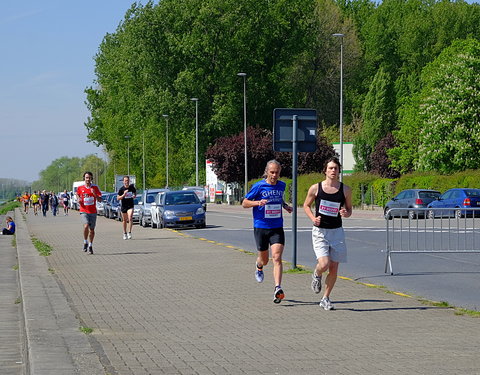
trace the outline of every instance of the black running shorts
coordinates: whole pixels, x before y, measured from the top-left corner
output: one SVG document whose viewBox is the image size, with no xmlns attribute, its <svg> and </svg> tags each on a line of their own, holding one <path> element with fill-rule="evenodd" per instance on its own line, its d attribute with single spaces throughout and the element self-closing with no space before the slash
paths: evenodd
<svg viewBox="0 0 480 375">
<path fill-rule="evenodd" d="M 285 237 L 283 228 L 275 228 L 271 229 L 259 228 L 254 228 L 254 235 L 258 251 L 264 251 L 268 250 L 269 246 L 275 244 L 280 244 L 285 245 Z"/>
</svg>

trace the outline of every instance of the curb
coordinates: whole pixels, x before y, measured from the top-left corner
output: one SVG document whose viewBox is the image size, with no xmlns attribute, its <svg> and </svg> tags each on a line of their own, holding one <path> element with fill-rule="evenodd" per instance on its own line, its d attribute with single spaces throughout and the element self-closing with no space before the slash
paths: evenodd
<svg viewBox="0 0 480 375">
<path fill-rule="evenodd" d="M 48 265 L 46 259 L 39 255 L 31 241 L 26 223 L 18 208 L 15 212 L 17 228 L 16 235 L 18 261 L 19 265 L 19 279 L 25 325 L 27 374 L 42 375 L 81 375 L 102 374 L 104 370 L 96 353 L 92 348 L 86 336 L 79 329 L 80 325 L 53 275 L 48 272 Z"/>
</svg>

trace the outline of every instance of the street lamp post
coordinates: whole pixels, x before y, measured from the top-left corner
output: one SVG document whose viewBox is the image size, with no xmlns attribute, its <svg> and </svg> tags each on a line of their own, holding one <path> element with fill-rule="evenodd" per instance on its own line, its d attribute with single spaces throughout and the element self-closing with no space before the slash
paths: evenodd
<svg viewBox="0 0 480 375">
<path fill-rule="evenodd" d="M 200 99 L 196 98 L 191 98 L 191 100 L 195 102 L 196 108 L 196 117 L 195 115 L 196 122 L 195 120 L 196 128 L 196 140 L 195 144 L 196 160 L 196 186 L 199 186 L 198 164 L 198 100 Z"/>
<path fill-rule="evenodd" d="M 168 114 L 164 114 L 163 117 L 165 118 L 166 122 L 166 185 L 167 189 L 169 185 L 169 137 L 168 139 L 169 133 L 168 135 L 169 131 Z"/>
<path fill-rule="evenodd" d="M 247 74 L 245 73 L 239 72 L 241 73 L 237 73 L 238 76 L 243 77 L 243 94 L 244 104 L 243 108 L 244 114 L 243 113 L 244 121 L 244 163 L 245 167 L 244 188 L 244 197 L 247 193 L 248 175 L 248 165 L 247 142 L 247 109 L 246 105 L 247 101 L 246 96 L 246 78 Z"/>
<path fill-rule="evenodd" d="M 130 136 L 126 135 L 128 136 L 125 136 L 125 138 L 127 141 L 127 175 L 130 176 L 130 168 L 129 170 L 130 166 L 129 153 L 129 146 Z"/>
<path fill-rule="evenodd" d="M 146 181 L 145 174 L 145 139 L 144 128 L 142 128 L 142 162 L 143 184 L 142 182 L 143 190 L 145 190 L 146 189 L 145 184 L 145 179 Z"/>
<path fill-rule="evenodd" d="M 335 37 L 339 37 L 341 42 L 340 47 L 340 111 L 339 115 L 340 119 L 340 163 L 343 169 L 343 43 L 344 34 L 340 33 L 331 34 Z M 343 181 L 343 170 L 340 170 L 340 181 Z"/>
</svg>

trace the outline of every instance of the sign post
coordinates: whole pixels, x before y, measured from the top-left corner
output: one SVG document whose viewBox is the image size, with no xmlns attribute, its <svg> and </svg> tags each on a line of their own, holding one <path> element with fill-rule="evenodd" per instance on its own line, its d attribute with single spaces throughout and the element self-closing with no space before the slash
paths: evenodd
<svg viewBox="0 0 480 375">
<path fill-rule="evenodd" d="M 293 245 L 292 262 L 293 268 L 297 268 L 297 180 L 298 158 L 298 152 L 316 152 L 316 137 L 317 119 L 316 110 L 310 109 L 274 109 L 274 150 L 280 152 L 292 152 L 292 204 L 293 208 L 292 215 L 292 239 Z"/>
</svg>

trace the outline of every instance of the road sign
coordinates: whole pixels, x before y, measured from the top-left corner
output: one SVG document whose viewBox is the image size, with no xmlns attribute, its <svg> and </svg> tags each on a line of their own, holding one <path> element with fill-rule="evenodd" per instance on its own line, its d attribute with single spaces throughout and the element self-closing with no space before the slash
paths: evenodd
<svg viewBox="0 0 480 375">
<path fill-rule="evenodd" d="M 316 140 L 317 118 L 316 110 L 310 109 L 276 108 L 273 113 L 274 128 L 273 130 L 274 150 L 280 152 L 293 152 L 293 122 L 294 116 L 297 116 L 297 126 L 298 126 L 296 139 L 298 152 L 316 152 Z"/>
</svg>

